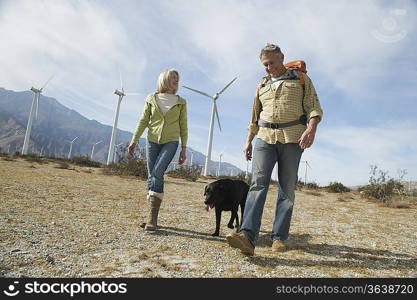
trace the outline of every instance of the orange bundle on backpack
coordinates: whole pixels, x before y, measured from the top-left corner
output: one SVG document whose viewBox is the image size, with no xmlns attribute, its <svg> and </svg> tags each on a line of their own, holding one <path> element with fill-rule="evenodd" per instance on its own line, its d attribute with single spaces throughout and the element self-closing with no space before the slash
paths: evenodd
<svg viewBox="0 0 417 300">
<path fill-rule="evenodd" d="M 297 61 L 292 61 L 285 64 L 283 65 L 288 69 L 292 69 L 296 71 L 298 75 L 300 82 L 300 84 L 304 85 L 304 79 L 301 73 L 301 72 L 306 73 L 307 73 L 306 67 L 306 63 L 302 60 L 295 60 Z"/>
</svg>

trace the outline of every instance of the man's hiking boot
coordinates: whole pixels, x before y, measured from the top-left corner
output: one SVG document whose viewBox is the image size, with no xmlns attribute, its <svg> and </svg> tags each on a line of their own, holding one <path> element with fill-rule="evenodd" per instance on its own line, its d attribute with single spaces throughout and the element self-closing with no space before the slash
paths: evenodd
<svg viewBox="0 0 417 300">
<path fill-rule="evenodd" d="M 238 233 L 232 232 L 234 233 L 229 233 L 226 237 L 228 243 L 231 247 L 240 249 L 242 253 L 249 256 L 253 256 L 255 247 L 248 237 L 243 233 Z"/>
<path fill-rule="evenodd" d="M 274 239 L 271 247 L 273 252 L 283 252 L 287 250 L 287 246 L 286 245 L 283 241 L 279 239 Z"/>
</svg>

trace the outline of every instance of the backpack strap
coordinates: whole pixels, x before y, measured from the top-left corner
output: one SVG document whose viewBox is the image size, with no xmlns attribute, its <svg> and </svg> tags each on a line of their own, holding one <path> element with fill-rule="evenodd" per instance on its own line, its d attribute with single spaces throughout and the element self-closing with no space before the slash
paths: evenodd
<svg viewBox="0 0 417 300">
<path fill-rule="evenodd" d="M 301 71 L 297 69 L 291 69 L 292 75 L 300 81 L 298 82 L 302 85 L 303 89 L 303 91 L 305 94 L 305 85 L 304 78 Z M 306 111 L 304 107 L 304 94 L 303 95 L 302 101 L 302 106 L 304 114 L 304 115 L 300 117 L 300 121 L 302 117 L 303 124 L 306 125 L 307 121 Z"/>
</svg>

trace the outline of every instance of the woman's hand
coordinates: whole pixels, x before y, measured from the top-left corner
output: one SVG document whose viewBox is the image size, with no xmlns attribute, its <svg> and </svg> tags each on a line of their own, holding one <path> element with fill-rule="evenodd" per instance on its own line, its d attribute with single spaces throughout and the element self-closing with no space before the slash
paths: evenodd
<svg viewBox="0 0 417 300">
<path fill-rule="evenodd" d="M 249 161 L 252 159 L 252 145 L 251 141 L 247 140 L 245 142 L 243 153 L 244 152 L 245 158 L 248 162 Z"/>
<path fill-rule="evenodd" d="M 128 148 L 128 153 L 129 155 L 133 155 L 135 151 L 136 147 L 136 143 L 133 143 L 129 145 Z"/>
<path fill-rule="evenodd" d="M 183 147 L 179 155 L 179 159 L 178 161 L 181 166 L 185 161 L 186 159 L 186 147 Z"/>
</svg>

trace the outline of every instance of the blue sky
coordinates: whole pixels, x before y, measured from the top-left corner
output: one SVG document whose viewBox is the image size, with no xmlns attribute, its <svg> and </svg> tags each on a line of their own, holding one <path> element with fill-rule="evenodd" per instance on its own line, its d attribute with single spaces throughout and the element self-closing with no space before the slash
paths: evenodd
<svg viewBox="0 0 417 300">
<path fill-rule="evenodd" d="M 323 185 L 335 180 L 351 186 L 368 182 L 370 166 L 375 164 L 396 178 L 398 168 L 407 170 L 406 180 L 417 180 L 417 82 L 416 19 L 417 5 L 415 1 L 260 1 L 219 0 L 207 1 L 166 0 L 154 1 L 51 1 L 0 0 L 0 86 L 18 91 L 27 90 L 33 85 L 40 86 L 54 73 L 54 78 L 44 91 L 45 95 L 58 99 L 62 104 L 104 124 L 112 125 L 117 97 L 112 92 L 120 86 L 118 69 L 122 72 L 125 90 L 141 94 L 124 98 L 120 109 L 119 128 L 133 132 L 142 109 L 144 97 L 154 91 L 158 73 L 167 68 L 176 68 L 180 74 L 180 83 L 213 94 L 237 75 L 237 79 L 217 101 L 222 127 L 221 133 L 215 126 L 212 158 L 218 161 L 219 154 L 223 152 L 223 160 L 247 169 L 242 152 L 255 89 L 264 72 L 258 58 L 259 50 L 268 42 L 279 44 L 287 60 L 302 59 L 306 61 L 308 72 L 314 83 L 324 111 L 324 117 L 318 129 L 315 144 L 304 152 L 302 159 L 309 161 L 308 180 Z M 211 106 L 210 99 L 182 88 L 178 92 L 187 100 L 189 119 L 189 146 L 201 152 L 206 153 Z M 299 174 L 304 180 L 304 165 L 301 165 Z"/>
</svg>

